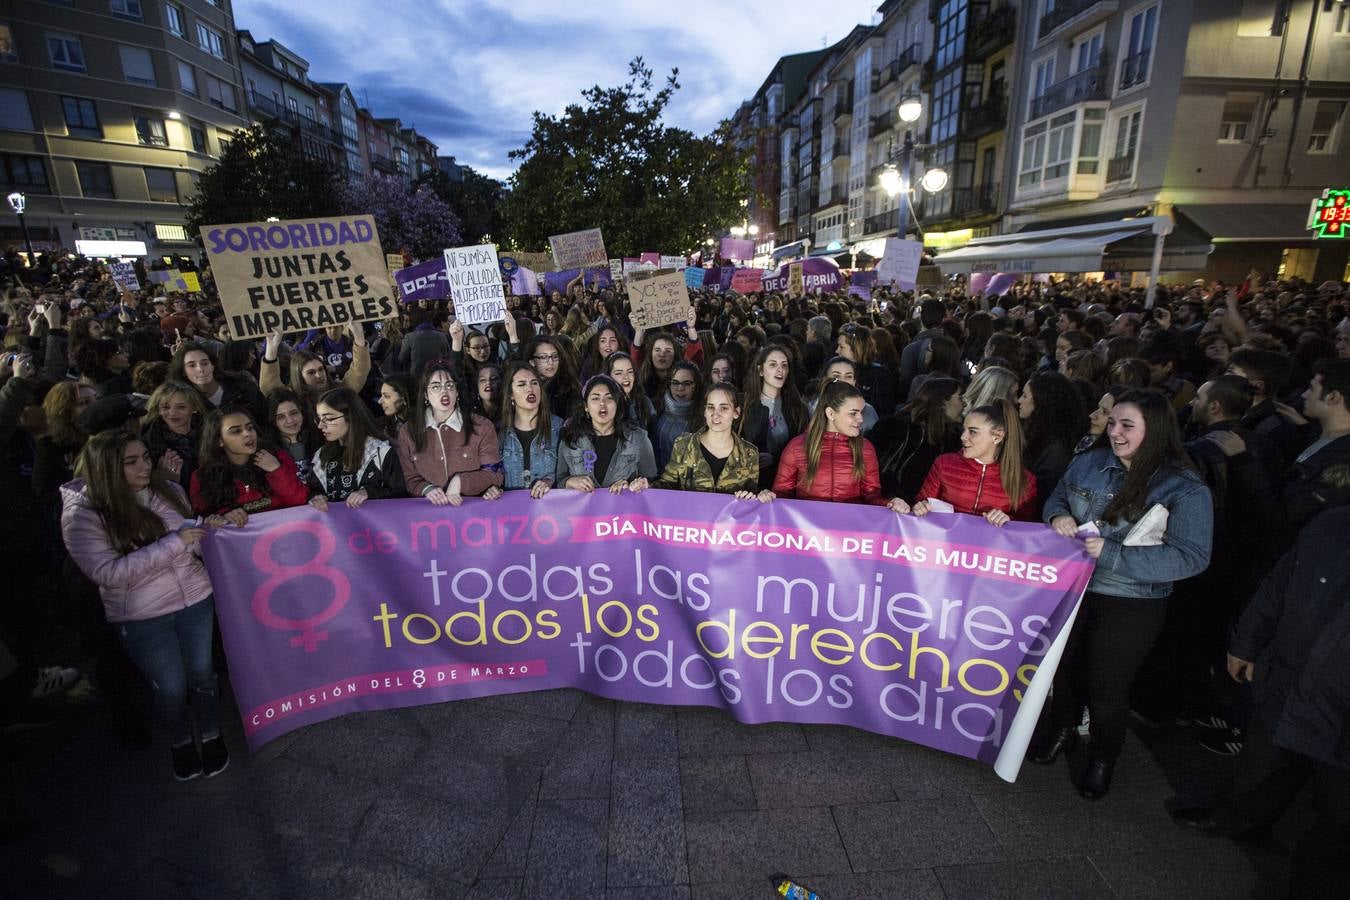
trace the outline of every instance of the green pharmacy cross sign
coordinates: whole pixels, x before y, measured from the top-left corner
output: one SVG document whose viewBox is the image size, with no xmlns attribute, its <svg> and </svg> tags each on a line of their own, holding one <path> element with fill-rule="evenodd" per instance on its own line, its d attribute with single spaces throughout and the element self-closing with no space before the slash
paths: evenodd
<svg viewBox="0 0 1350 900">
<path fill-rule="evenodd" d="M 1321 196 L 1313 199 L 1310 209 L 1308 227 L 1313 233 L 1315 239 L 1327 239 L 1346 238 L 1350 228 L 1350 189 L 1332 189 L 1328 188 L 1323 190 Z"/>
</svg>

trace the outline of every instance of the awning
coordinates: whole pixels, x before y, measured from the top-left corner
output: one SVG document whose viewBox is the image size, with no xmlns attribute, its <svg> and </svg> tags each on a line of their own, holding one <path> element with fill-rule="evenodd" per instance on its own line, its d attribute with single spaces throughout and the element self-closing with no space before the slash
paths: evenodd
<svg viewBox="0 0 1350 900">
<path fill-rule="evenodd" d="M 1262 242 L 1275 242 L 1284 243 L 1310 241 L 1314 239 L 1307 226 L 1309 205 L 1314 196 L 1310 194 L 1308 200 L 1299 204 L 1234 204 L 1178 205 L 1173 210 L 1192 222 L 1209 236 L 1213 243 Z"/>
<path fill-rule="evenodd" d="M 1170 239 L 1177 230 L 1169 217 L 1137 217 L 1021 232 L 975 239 L 963 247 L 942 253 L 934 259 L 944 274 L 1085 272 L 1149 269 L 1156 233 L 1166 234 L 1162 270 L 1202 268 L 1211 249 L 1200 234 L 1178 235 L 1185 247 Z"/>
<path fill-rule="evenodd" d="M 789 257 L 801 257 L 806 255 L 806 245 L 804 240 L 800 240 L 779 247 L 774 250 L 772 254 L 773 262 L 776 264 Z"/>
</svg>

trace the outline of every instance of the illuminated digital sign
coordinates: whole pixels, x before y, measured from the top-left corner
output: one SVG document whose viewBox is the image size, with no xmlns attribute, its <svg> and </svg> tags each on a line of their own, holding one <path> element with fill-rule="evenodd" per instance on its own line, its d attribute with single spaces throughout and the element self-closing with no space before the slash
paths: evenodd
<svg viewBox="0 0 1350 900">
<path fill-rule="evenodd" d="M 1332 189 L 1328 188 L 1323 190 L 1322 195 L 1311 202 L 1308 225 L 1316 239 L 1328 239 L 1345 238 L 1350 230 L 1350 189 Z"/>
</svg>

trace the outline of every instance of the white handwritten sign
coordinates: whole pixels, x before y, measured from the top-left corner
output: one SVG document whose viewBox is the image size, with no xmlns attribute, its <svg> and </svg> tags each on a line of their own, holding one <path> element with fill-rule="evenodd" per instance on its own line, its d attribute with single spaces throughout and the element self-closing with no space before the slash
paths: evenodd
<svg viewBox="0 0 1350 900">
<path fill-rule="evenodd" d="M 885 283 L 894 280 L 899 288 L 906 290 L 914 290 L 924 245 L 917 241 L 904 240 L 897 238 L 886 238 L 884 256 L 877 266 L 878 281 Z"/>
<path fill-rule="evenodd" d="M 140 289 L 140 284 L 135 272 L 133 263 L 125 262 L 112 262 L 110 265 L 112 278 L 121 287 L 127 290 L 135 291 Z"/>
<path fill-rule="evenodd" d="M 635 327 L 651 328 L 686 320 L 688 315 L 689 297 L 683 274 L 679 272 L 664 272 L 639 280 L 628 280 L 628 291 L 631 307 L 630 320 Z"/>
<path fill-rule="evenodd" d="M 674 270 L 684 269 L 686 266 L 685 257 L 676 255 L 669 255 L 661 254 L 660 259 L 659 268 L 663 270 L 669 269 Z"/>
<path fill-rule="evenodd" d="M 602 267 L 609 264 L 600 228 L 595 228 L 552 236 L 549 239 L 554 261 L 559 271 L 575 268 Z"/>
<path fill-rule="evenodd" d="M 505 313 L 505 298 L 495 244 L 486 244 L 444 250 L 446 273 L 457 320 L 467 325 L 471 325 L 503 320 Z"/>
</svg>

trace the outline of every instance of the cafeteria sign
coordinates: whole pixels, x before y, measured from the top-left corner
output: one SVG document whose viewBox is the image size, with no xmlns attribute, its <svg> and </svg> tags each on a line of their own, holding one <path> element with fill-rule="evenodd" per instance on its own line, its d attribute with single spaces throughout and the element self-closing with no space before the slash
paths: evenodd
<svg viewBox="0 0 1350 900">
<path fill-rule="evenodd" d="M 1328 239 L 1345 238 L 1350 224 L 1350 189 L 1332 189 L 1328 188 L 1323 190 L 1321 196 L 1313 199 L 1310 206 L 1308 226 L 1316 239 Z"/>
</svg>

